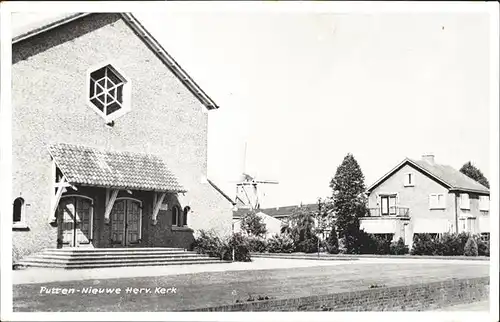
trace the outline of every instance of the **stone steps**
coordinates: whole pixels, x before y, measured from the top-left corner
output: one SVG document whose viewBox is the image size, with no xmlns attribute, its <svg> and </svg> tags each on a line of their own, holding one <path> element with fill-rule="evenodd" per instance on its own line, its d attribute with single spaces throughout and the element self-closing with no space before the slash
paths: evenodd
<svg viewBox="0 0 500 322">
<path fill-rule="evenodd" d="M 74 249 L 66 248 L 68 249 L 47 249 L 42 252 L 23 259 L 15 264 L 27 267 L 51 267 L 69 269 L 99 268 L 110 267 L 145 266 L 180 265 L 193 264 L 225 263 L 225 261 L 177 248 L 121 248 L 99 249 L 84 248 Z"/>
<path fill-rule="evenodd" d="M 228 263 L 228 261 L 223 261 L 215 259 L 211 259 L 207 260 L 190 261 L 166 262 L 160 262 L 156 261 L 148 262 L 121 263 L 117 262 L 108 263 L 80 265 L 70 266 L 64 264 L 46 263 L 31 263 L 26 266 L 30 267 L 50 268 L 73 269 L 82 269 L 99 268 L 122 267 L 154 266 L 160 266 L 183 265 L 206 264 L 213 264 Z"/>
<path fill-rule="evenodd" d="M 82 248 L 62 248 L 44 249 L 43 252 L 57 253 L 66 254 L 70 253 L 71 254 L 81 254 L 90 253 L 94 254 L 105 253 L 118 253 L 120 252 L 133 253 L 156 252 L 154 253 L 171 252 L 177 253 L 180 252 L 186 252 L 186 250 L 182 248 L 165 248 L 163 247 L 151 248 L 100 248 L 80 247 Z"/>
<path fill-rule="evenodd" d="M 129 257 L 138 256 L 179 256 L 191 254 L 192 255 L 199 255 L 193 252 L 181 251 L 160 251 L 156 252 L 146 251 L 141 252 L 135 251 L 129 252 L 125 251 L 115 252 L 94 252 L 90 251 L 84 252 L 65 252 L 49 251 L 45 251 L 34 256 L 52 256 L 69 258 L 73 258 L 96 257 L 94 256 L 103 257 L 116 257 L 125 256 Z"/>
<path fill-rule="evenodd" d="M 109 260 L 137 259 L 173 259 L 186 258 L 188 259 L 207 258 L 207 256 L 196 254 L 189 253 L 173 254 L 123 254 L 121 253 L 116 255 L 114 254 L 107 254 L 95 255 L 91 254 L 81 255 L 70 255 L 66 256 L 62 255 L 44 254 L 40 254 L 30 257 L 30 260 L 58 260 L 74 262 L 77 261 Z"/>
</svg>

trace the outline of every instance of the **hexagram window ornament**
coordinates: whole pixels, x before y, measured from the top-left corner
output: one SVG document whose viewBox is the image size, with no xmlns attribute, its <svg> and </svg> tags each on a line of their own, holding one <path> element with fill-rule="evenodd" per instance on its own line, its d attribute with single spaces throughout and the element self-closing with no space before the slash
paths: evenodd
<svg viewBox="0 0 500 322">
<path fill-rule="evenodd" d="M 120 116 L 129 110 L 130 100 L 128 96 L 130 83 L 125 76 L 110 64 L 106 64 L 99 67 L 91 69 L 88 73 L 88 102 L 96 112 L 102 116 L 108 121 Z"/>
</svg>

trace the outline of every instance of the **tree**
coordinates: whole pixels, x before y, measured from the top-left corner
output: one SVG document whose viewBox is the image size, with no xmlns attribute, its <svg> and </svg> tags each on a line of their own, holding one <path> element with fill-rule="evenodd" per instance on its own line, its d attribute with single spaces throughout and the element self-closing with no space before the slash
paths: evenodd
<svg viewBox="0 0 500 322">
<path fill-rule="evenodd" d="M 474 180 L 486 187 L 489 188 L 489 183 L 488 181 L 481 171 L 477 168 L 469 161 L 463 165 L 459 171 Z"/>
<path fill-rule="evenodd" d="M 315 226 L 313 213 L 307 207 L 299 206 L 294 209 L 292 213 L 284 227 L 289 227 L 285 229 L 292 238 L 297 241 L 302 241 L 308 237 L 313 234 L 314 226 Z"/>
<path fill-rule="evenodd" d="M 335 228 L 335 226 L 333 226 L 329 235 L 325 243 L 327 252 L 331 254 L 338 254 L 339 250 L 339 247 L 337 235 Z"/>
<path fill-rule="evenodd" d="M 466 243 L 465 247 L 464 248 L 464 255 L 467 256 L 478 256 L 478 248 L 477 244 L 475 240 L 472 236 L 470 236 Z"/>
<path fill-rule="evenodd" d="M 333 199 L 333 211 L 335 214 L 338 237 L 342 239 L 348 253 L 356 252 L 358 245 L 358 238 L 360 233 L 359 228 L 359 218 L 367 215 L 368 211 L 366 204 L 367 200 L 365 192 L 364 176 L 359 165 L 352 154 L 348 153 L 341 164 L 337 169 L 335 175 L 329 184 L 333 191 L 332 197 Z"/>
<path fill-rule="evenodd" d="M 241 220 L 240 224 L 241 230 L 248 234 L 248 235 L 252 235 L 258 237 L 264 237 L 267 232 L 266 224 L 264 223 L 262 218 L 258 216 L 255 212 L 252 211 L 244 215 Z"/>
<path fill-rule="evenodd" d="M 292 214 L 282 226 L 281 232 L 291 237 L 295 244 L 296 251 L 311 252 L 317 251 L 317 247 L 318 239 L 315 233 L 314 211 L 304 206 L 300 206 L 295 208 Z"/>
<path fill-rule="evenodd" d="M 335 222 L 335 218 L 333 208 L 333 201 L 331 197 L 327 198 L 323 198 L 325 199 L 318 198 L 318 207 L 317 218 L 319 226 L 323 229 L 328 228 L 333 226 Z"/>
</svg>

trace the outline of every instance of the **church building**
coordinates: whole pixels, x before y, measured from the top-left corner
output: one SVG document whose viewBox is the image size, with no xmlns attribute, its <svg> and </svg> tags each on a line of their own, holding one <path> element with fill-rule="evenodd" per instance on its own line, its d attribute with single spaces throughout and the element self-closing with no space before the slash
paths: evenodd
<svg viewBox="0 0 500 322">
<path fill-rule="evenodd" d="M 12 171 L 13 261 L 49 248 L 89 248 L 168 247 L 189 248 L 198 229 L 213 229 L 223 235 L 231 232 L 232 204 L 210 184 L 207 175 L 207 138 L 209 113 L 217 113 L 218 106 L 177 63 L 136 17 L 129 13 L 71 13 L 25 28 L 13 28 L 12 49 Z"/>
</svg>

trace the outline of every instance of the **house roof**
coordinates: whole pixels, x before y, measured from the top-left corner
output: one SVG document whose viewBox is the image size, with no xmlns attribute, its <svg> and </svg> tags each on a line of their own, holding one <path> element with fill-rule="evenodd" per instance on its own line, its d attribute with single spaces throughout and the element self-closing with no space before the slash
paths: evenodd
<svg viewBox="0 0 500 322">
<path fill-rule="evenodd" d="M 153 155 L 127 152 L 119 152 L 103 151 L 88 147 L 66 144 L 57 144 L 49 146 L 49 152 L 61 172 L 69 183 L 81 185 L 121 189 L 157 191 L 181 193 L 186 191 L 175 176 L 167 167 L 161 158 Z"/>
<path fill-rule="evenodd" d="M 416 160 L 408 158 L 405 158 L 402 162 L 378 180 L 367 189 L 370 192 L 406 164 L 409 164 L 440 183 L 447 188 L 451 190 L 463 191 L 479 193 L 489 194 L 489 189 L 481 184 L 470 178 L 454 168 L 448 165 L 433 163 L 423 160 Z"/>
<path fill-rule="evenodd" d="M 198 85 L 184 70 L 140 22 L 130 13 L 121 13 L 122 18 L 127 24 L 146 44 L 159 58 L 206 108 L 209 110 L 220 108 L 217 105 Z M 22 24 L 17 24 L 15 18 L 20 16 L 20 13 L 13 15 L 12 42 L 13 44 L 40 34 L 47 31 L 68 23 L 75 20 L 80 19 L 94 13 L 75 13 L 54 15 L 36 19 L 37 17 L 28 17 L 28 23 Z"/>
</svg>

